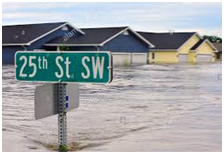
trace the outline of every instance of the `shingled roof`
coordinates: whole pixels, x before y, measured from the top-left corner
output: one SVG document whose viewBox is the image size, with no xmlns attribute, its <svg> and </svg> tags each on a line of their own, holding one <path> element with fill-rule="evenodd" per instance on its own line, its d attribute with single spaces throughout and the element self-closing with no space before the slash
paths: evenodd
<svg viewBox="0 0 224 154">
<path fill-rule="evenodd" d="M 153 44 L 155 45 L 155 48 L 152 50 L 157 49 L 167 50 L 170 49 L 175 50 L 179 49 L 182 45 L 194 35 L 197 33 L 195 32 L 182 32 L 164 33 L 157 33 L 141 32 L 137 32 Z"/>
<path fill-rule="evenodd" d="M 153 47 L 153 44 L 152 44 L 147 40 L 143 37 L 134 31 L 129 28 L 130 27 L 124 26 L 126 27 L 111 27 L 93 28 L 84 28 L 80 29 L 86 34 L 79 37 L 71 37 L 70 39 L 66 40 L 65 41 L 63 37 L 58 37 L 45 44 L 45 45 L 49 46 L 58 45 L 63 45 L 82 46 L 102 45 L 107 42 L 114 38 L 120 34 L 127 30 L 131 31 L 133 34 L 134 35 L 144 42 L 152 47 Z"/>
<path fill-rule="evenodd" d="M 222 52 L 222 43 L 212 43 L 219 52 Z"/>
<path fill-rule="evenodd" d="M 2 44 L 5 45 L 28 45 L 34 41 L 38 39 L 38 38 L 48 34 L 49 33 L 62 27 L 65 25 L 70 24 L 66 22 L 58 22 L 56 23 L 48 23 L 32 24 L 20 25 L 2 26 L 2 32 L 3 37 Z"/>
<path fill-rule="evenodd" d="M 80 29 L 84 32 L 86 34 L 80 37 L 72 37 L 65 41 L 63 37 L 58 37 L 54 39 L 47 43 L 47 45 L 54 44 L 60 44 L 83 45 L 90 44 L 88 45 L 101 44 L 106 40 L 110 38 L 123 30 L 127 28 L 128 27 L 118 27 L 114 28 L 84 28 Z"/>
</svg>

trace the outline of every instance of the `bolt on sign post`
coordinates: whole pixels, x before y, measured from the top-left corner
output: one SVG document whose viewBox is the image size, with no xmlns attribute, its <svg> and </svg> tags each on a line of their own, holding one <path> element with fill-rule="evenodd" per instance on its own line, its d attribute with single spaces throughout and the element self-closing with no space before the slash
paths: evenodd
<svg viewBox="0 0 224 154">
<path fill-rule="evenodd" d="M 51 115 L 58 114 L 58 133 L 59 151 L 67 151 L 67 120 L 66 113 L 70 110 L 78 107 L 79 102 L 77 97 L 73 98 L 78 95 L 78 85 L 74 86 L 70 86 L 67 87 L 68 83 L 74 82 L 81 83 L 111 83 L 113 74 L 112 63 L 112 57 L 110 52 L 98 51 L 89 52 L 83 51 L 82 52 L 76 51 L 72 52 L 54 51 L 46 52 L 22 51 L 18 51 L 15 56 L 15 75 L 17 80 L 21 81 L 40 82 L 44 82 L 49 83 L 42 86 L 36 87 L 35 92 L 35 118 L 38 119 L 44 118 Z M 58 83 L 56 84 L 48 84 L 50 83 Z M 73 102 L 75 103 L 68 103 Z"/>
</svg>

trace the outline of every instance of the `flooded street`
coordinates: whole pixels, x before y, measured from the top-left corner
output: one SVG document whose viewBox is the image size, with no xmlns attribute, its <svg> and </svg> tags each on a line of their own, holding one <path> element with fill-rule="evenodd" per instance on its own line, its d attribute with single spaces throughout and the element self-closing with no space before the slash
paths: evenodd
<svg viewBox="0 0 224 154">
<path fill-rule="evenodd" d="M 222 63 L 213 63 L 215 64 L 191 65 L 147 65 L 128 68 L 114 68 L 114 81 L 110 84 L 80 84 L 80 104 L 79 108 L 72 111 L 67 114 L 68 124 L 68 143 L 76 142 L 83 146 L 82 151 L 222 151 Z M 2 103 L 3 151 L 50 151 L 42 145 L 51 144 L 57 144 L 58 138 L 58 132 L 57 115 L 39 120 L 34 119 L 34 87 L 39 84 L 19 82 L 15 80 L 14 73 L 14 66 L 3 66 L 2 71 Z"/>
</svg>

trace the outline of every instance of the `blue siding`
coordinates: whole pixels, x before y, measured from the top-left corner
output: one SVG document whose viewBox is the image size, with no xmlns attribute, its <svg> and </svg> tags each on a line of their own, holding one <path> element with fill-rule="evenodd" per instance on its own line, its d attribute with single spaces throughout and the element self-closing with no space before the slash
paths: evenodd
<svg viewBox="0 0 224 154">
<path fill-rule="evenodd" d="M 33 43 L 32 44 L 28 49 L 28 50 L 41 49 L 46 49 L 48 48 L 43 46 L 43 45 L 48 42 L 57 37 L 62 36 L 62 37 L 66 35 L 65 34 L 72 31 L 72 28 L 69 28 L 67 31 L 63 31 L 60 29 L 48 35 L 37 41 Z M 80 33 L 75 33 L 73 37 L 77 37 L 81 35 Z"/>
<path fill-rule="evenodd" d="M 99 49 L 102 51 L 121 52 L 134 52 L 138 53 L 141 52 L 148 53 L 149 51 L 149 46 L 140 40 L 140 39 L 133 35 L 129 31 L 129 35 L 124 35 L 122 34 L 113 39 L 107 43 L 102 47 Z"/>
<path fill-rule="evenodd" d="M 23 51 L 24 49 L 23 47 L 17 46 L 7 47 L 3 46 L 2 49 L 2 64 L 14 64 L 14 56 L 17 51 Z"/>
</svg>

